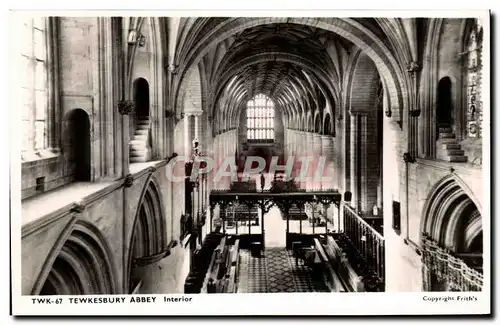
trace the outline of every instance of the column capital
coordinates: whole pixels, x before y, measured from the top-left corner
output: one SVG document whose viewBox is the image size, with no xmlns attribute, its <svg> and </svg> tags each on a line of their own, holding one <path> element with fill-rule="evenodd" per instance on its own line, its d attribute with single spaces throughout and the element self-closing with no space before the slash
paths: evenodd
<svg viewBox="0 0 500 325">
<path fill-rule="evenodd" d="M 413 77 L 414 77 L 416 73 L 420 70 L 420 66 L 414 61 L 412 61 L 407 64 L 407 72 Z"/>
<path fill-rule="evenodd" d="M 134 105 L 133 101 L 129 100 L 120 100 L 117 105 L 119 113 L 122 115 L 129 115 L 132 111 L 134 107 Z"/>
</svg>

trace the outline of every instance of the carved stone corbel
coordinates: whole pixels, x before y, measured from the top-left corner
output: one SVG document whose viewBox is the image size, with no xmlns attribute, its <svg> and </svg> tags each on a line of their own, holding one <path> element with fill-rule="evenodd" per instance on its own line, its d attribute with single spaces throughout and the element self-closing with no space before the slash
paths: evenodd
<svg viewBox="0 0 500 325">
<path fill-rule="evenodd" d="M 403 159 L 405 163 L 414 163 L 416 162 L 415 158 L 409 153 L 407 152 L 403 154 Z"/>
<path fill-rule="evenodd" d="M 75 203 L 75 205 L 71 210 L 71 212 L 76 213 L 81 213 L 85 210 L 85 206 L 80 203 Z"/>
<path fill-rule="evenodd" d="M 134 105 L 133 101 L 129 100 L 122 100 L 118 102 L 118 110 L 121 115 L 129 115 L 132 111 L 134 109 Z"/>
<path fill-rule="evenodd" d="M 176 75 L 178 72 L 178 65 L 174 64 L 170 64 L 168 67 L 169 72 L 173 75 Z"/>
<path fill-rule="evenodd" d="M 415 73 L 419 71 L 420 70 L 420 66 L 414 61 L 411 61 L 413 62 L 408 63 L 407 68 L 407 72 L 411 73 L 410 74 L 410 75 L 415 76 Z"/>
<path fill-rule="evenodd" d="M 132 174 L 128 174 L 125 178 L 124 182 L 124 186 L 127 187 L 127 188 L 132 186 L 133 184 L 134 179 Z"/>
</svg>

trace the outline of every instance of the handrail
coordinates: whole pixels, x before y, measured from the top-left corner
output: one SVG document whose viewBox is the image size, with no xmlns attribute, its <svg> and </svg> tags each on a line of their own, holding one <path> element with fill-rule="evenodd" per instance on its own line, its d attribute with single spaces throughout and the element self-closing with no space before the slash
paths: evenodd
<svg viewBox="0 0 500 325">
<path fill-rule="evenodd" d="M 353 214 L 357 221 L 358 221 L 361 223 L 373 232 L 380 240 L 385 241 L 384 237 L 370 225 L 358 215 L 358 213 L 352 209 L 353 208 L 348 205 L 344 205 L 344 206 L 347 210 Z"/>
</svg>

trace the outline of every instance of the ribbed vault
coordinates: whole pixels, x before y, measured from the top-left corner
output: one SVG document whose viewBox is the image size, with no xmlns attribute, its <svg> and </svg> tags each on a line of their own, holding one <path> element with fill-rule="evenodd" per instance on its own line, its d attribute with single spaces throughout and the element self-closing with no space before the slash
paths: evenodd
<svg viewBox="0 0 500 325">
<path fill-rule="evenodd" d="M 267 95 L 274 101 L 283 118 L 284 125 L 288 128 L 314 129 L 314 125 L 303 125 L 308 111 L 322 120 L 329 114 L 334 121 L 344 104 L 345 88 L 356 53 L 363 52 L 376 68 L 388 94 L 388 103 L 394 118 L 402 121 L 401 113 L 407 99 L 401 96 L 408 84 L 406 66 L 415 53 L 412 41 L 407 44 L 397 34 L 413 33 L 414 26 L 405 26 L 398 20 L 370 19 L 286 17 L 238 17 L 230 18 L 219 17 L 215 18 L 191 18 L 181 19 L 173 66 L 176 72 L 172 80 L 172 95 L 175 100 L 189 82 L 185 80 L 192 66 L 197 65 L 202 75 L 204 108 L 218 125 L 214 126 L 216 133 L 237 126 L 238 116 L 247 101 L 260 93 Z M 334 124 L 330 133 L 335 135 Z"/>
</svg>

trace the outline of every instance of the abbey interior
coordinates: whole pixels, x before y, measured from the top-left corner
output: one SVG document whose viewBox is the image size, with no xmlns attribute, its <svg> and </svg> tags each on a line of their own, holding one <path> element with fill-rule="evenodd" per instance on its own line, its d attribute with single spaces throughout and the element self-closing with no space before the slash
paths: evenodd
<svg viewBox="0 0 500 325">
<path fill-rule="evenodd" d="M 20 21 L 19 71 L 22 183 L 22 295 L 165 293 L 206 293 L 412 291 L 482 291 L 483 282 L 483 208 L 483 124 L 483 68 L 485 57 L 482 21 L 478 19 L 444 18 L 176 17 L 23 17 Z"/>
</svg>

